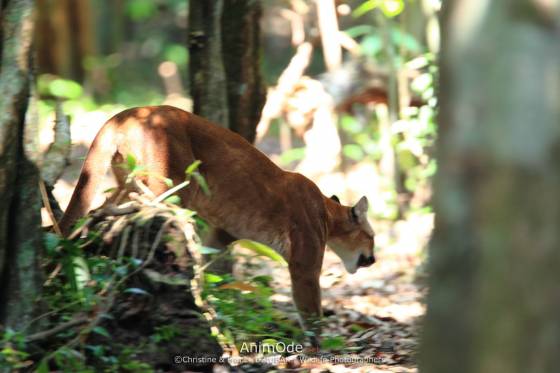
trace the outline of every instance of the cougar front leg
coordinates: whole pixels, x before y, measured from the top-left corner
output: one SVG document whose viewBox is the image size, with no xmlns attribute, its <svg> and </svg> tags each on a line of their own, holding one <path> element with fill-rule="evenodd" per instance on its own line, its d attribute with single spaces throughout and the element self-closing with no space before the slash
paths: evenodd
<svg viewBox="0 0 560 373">
<path fill-rule="evenodd" d="M 292 285 L 292 295 L 300 316 L 300 321 L 302 328 L 310 338 L 312 344 L 315 348 L 319 346 L 319 338 L 321 334 L 321 326 L 320 321 L 322 316 L 321 301 L 321 292 L 319 280 L 320 274 L 320 268 L 310 268 L 303 263 L 291 262 L 289 267 Z"/>
</svg>

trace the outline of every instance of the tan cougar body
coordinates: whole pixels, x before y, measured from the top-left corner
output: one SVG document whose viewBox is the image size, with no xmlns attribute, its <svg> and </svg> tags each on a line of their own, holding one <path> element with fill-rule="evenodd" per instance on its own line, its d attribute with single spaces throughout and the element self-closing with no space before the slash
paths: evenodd
<svg viewBox="0 0 560 373">
<path fill-rule="evenodd" d="M 64 234 L 68 234 L 76 220 L 86 214 L 101 181 L 111 166 L 120 188 L 124 188 L 126 175 L 121 164 L 130 155 L 135 157 L 137 164 L 144 166 L 150 176 L 144 177 L 143 182 L 157 195 L 169 189 L 158 176 L 170 178 L 176 185 L 184 181 L 186 168 L 198 159 L 202 162 L 199 171 L 207 182 L 210 192 L 208 197 L 196 182 L 177 192 L 185 207 L 194 210 L 213 226 L 224 230 L 234 237 L 252 239 L 269 245 L 282 254 L 289 264 L 294 301 L 303 319 L 307 320 L 321 316 L 321 302 L 319 280 L 325 245 L 329 245 L 343 261 L 347 270 L 352 274 L 361 266 L 368 266 L 374 263 L 374 234 L 366 218 L 367 202 L 364 196 L 353 208 L 341 205 L 336 198 L 325 197 L 314 183 L 302 175 L 282 170 L 242 137 L 193 114 L 168 106 L 131 108 L 117 114 L 104 125 L 96 137 L 87 156 L 78 182 L 60 226 Z"/>
</svg>

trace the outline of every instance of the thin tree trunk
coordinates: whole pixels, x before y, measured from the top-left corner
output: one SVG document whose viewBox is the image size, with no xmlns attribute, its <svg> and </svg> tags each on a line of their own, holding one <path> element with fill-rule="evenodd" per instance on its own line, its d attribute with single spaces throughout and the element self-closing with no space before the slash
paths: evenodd
<svg viewBox="0 0 560 373">
<path fill-rule="evenodd" d="M 42 232 L 40 226 L 40 201 L 38 188 L 39 174 L 36 162 L 39 157 L 37 143 L 37 123 L 33 115 L 27 115 L 31 82 L 31 49 L 34 19 L 34 0 L 11 0 L 3 2 L 1 26 L 2 32 L 2 53 L 0 65 L 0 263 L 0 324 L 17 329 L 31 319 L 36 309 L 35 303 L 40 290 L 39 252 L 42 246 Z"/>
<path fill-rule="evenodd" d="M 229 128 L 238 133 L 253 144 L 256 136 L 256 126 L 259 121 L 266 97 L 266 93 L 260 71 L 260 19 L 262 12 L 262 7 L 260 1 L 248 0 L 237 0 L 228 2 L 222 20 L 223 60 L 227 81 L 227 91 L 229 118 Z"/>
<path fill-rule="evenodd" d="M 560 25 L 560 7 L 559 2 L 456 0 L 444 2 L 443 17 L 443 46 L 441 59 L 440 128 L 438 144 L 438 169 L 434 197 L 436 217 L 435 230 L 430 249 L 430 289 L 421 352 L 421 372 L 534 373 L 558 371 L 560 364 L 560 298 L 558 290 L 558 264 L 560 260 L 560 108 L 560 46 L 558 40 Z"/>
<path fill-rule="evenodd" d="M 191 96 L 193 100 L 193 112 L 230 129 L 229 116 L 227 81 L 222 56 L 222 12 L 224 4 L 223 0 L 208 1 L 204 0 L 190 0 L 189 19 L 190 83 Z"/>
</svg>

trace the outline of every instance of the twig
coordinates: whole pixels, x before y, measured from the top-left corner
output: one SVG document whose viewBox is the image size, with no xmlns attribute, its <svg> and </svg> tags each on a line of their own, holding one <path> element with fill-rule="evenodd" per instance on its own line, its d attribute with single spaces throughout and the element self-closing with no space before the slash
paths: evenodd
<svg viewBox="0 0 560 373">
<path fill-rule="evenodd" d="M 225 251 L 224 249 L 220 254 L 216 256 L 210 261 L 206 263 L 199 269 L 202 273 L 203 272 L 210 266 L 214 263 L 221 259 L 231 252 L 232 248 L 232 247 L 230 244 Z"/>
<path fill-rule="evenodd" d="M 56 277 L 62 268 L 62 264 L 58 263 L 55 268 L 49 275 L 47 279 L 44 284 L 44 286 L 48 286 L 54 277 Z"/>
<path fill-rule="evenodd" d="M 43 202 L 44 207 L 45 207 L 50 218 L 53 224 L 53 228 L 57 235 L 62 236 L 62 233 L 52 210 L 48 196 L 46 188 L 45 183 L 43 180 L 39 180 L 39 188 Z"/>
<path fill-rule="evenodd" d="M 87 322 L 88 318 L 84 316 L 61 324 L 60 324 L 50 329 L 33 334 L 26 337 L 26 342 L 33 342 L 41 340 L 46 339 L 61 332 L 62 331 Z"/>
<path fill-rule="evenodd" d="M 101 218 L 107 216 L 118 216 L 127 215 L 138 211 L 139 210 L 138 206 L 136 206 L 129 202 L 126 203 L 118 206 L 112 205 L 110 205 L 106 207 L 102 210 L 100 211 L 104 214 L 101 216 L 96 216 L 97 218 Z"/>
<path fill-rule="evenodd" d="M 136 178 L 133 179 L 133 184 L 144 194 L 151 197 L 151 198 L 155 198 L 156 197 L 155 195 L 143 182 Z"/>
<path fill-rule="evenodd" d="M 124 229 L 122 234 L 120 234 L 121 238 L 121 240 L 117 254 L 117 263 L 124 256 L 124 252 L 128 243 L 128 241 L 130 234 L 131 229 L 132 229 L 130 225 L 127 225 Z"/>
<path fill-rule="evenodd" d="M 81 226 L 73 231 L 68 237 L 68 240 L 73 240 L 79 236 L 94 220 L 92 217 L 88 217 L 82 226 Z"/>
<path fill-rule="evenodd" d="M 189 185 L 190 182 L 191 181 L 187 180 L 183 182 L 166 191 L 155 198 L 151 201 L 155 204 L 159 203 L 163 201 L 167 198 L 169 197 L 179 190 Z"/>
<path fill-rule="evenodd" d="M 81 300 L 77 300 L 72 302 L 71 302 L 57 309 L 47 312 L 36 317 L 28 322 L 22 329 L 24 331 L 28 328 L 35 322 L 49 316 L 57 313 L 72 306 L 81 302 Z"/>
</svg>

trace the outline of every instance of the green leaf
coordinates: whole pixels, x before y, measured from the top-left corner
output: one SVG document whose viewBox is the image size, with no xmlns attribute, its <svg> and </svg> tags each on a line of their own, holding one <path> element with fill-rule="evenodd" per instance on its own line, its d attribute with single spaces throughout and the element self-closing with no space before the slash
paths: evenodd
<svg viewBox="0 0 560 373">
<path fill-rule="evenodd" d="M 65 253 L 63 260 L 63 272 L 67 278 L 73 291 L 77 293 L 81 296 L 84 296 L 81 292 L 87 283 L 91 278 L 86 260 L 82 257 L 75 254 L 75 251 L 71 251 Z M 68 250 L 73 250 L 73 247 L 67 247 Z"/>
<path fill-rule="evenodd" d="M 367 56 L 373 57 L 382 50 L 383 46 L 383 40 L 379 35 L 375 35 L 371 34 L 373 35 L 368 35 L 363 38 L 361 42 L 362 52 Z"/>
<path fill-rule="evenodd" d="M 185 174 L 188 175 L 192 175 L 198 168 L 201 164 L 202 163 L 200 160 L 196 160 L 196 161 L 189 165 L 185 171 Z"/>
<path fill-rule="evenodd" d="M 324 338 L 321 342 L 321 348 L 327 350 L 338 350 L 342 349 L 345 345 L 345 341 L 343 337 L 339 336 L 335 336 L 337 337 L 332 337 Z"/>
<path fill-rule="evenodd" d="M 282 165 L 288 165 L 293 162 L 296 161 L 302 160 L 305 156 L 305 147 L 300 147 L 302 148 L 296 148 L 290 149 L 282 153 L 279 160 Z"/>
<path fill-rule="evenodd" d="M 358 25 L 349 28 L 344 31 L 349 36 L 353 38 L 357 38 L 357 37 L 378 32 L 376 28 L 370 25 Z"/>
<path fill-rule="evenodd" d="M 200 245 L 199 248 L 199 252 L 204 255 L 215 254 L 220 253 L 221 251 L 221 250 L 214 248 L 206 246 Z"/>
<path fill-rule="evenodd" d="M 48 366 L 47 361 L 46 359 L 43 359 L 40 363 L 38 367 L 37 368 L 36 373 L 49 373 L 50 371 Z"/>
<path fill-rule="evenodd" d="M 126 9 L 130 17 L 135 21 L 141 21 L 151 17 L 157 10 L 157 6 L 155 1 L 151 0 L 128 0 Z"/>
<path fill-rule="evenodd" d="M 163 200 L 167 203 L 176 205 L 180 205 L 181 203 L 181 199 L 180 197 L 176 195 L 173 195 Z"/>
<path fill-rule="evenodd" d="M 397 28 L 391 29 L 391 36 L 392 42 L 396 45 L 401 45 L 408 50 L 413 52 L 417 52 L 417 53 L 422 51 L 422 47 L 421 45 L 412 34 L 403 31 Z"/>
<path fill-rule="evenodd" d="M 164 178 L 162 179 L 163 181 L 166 185 L 166 186 L 170 188 L 173 187 L 173 181 L 169 178 Z"/>
<path fill-rule="evenodd" d="M 81 96 L 83 91 L 81 85 L 71 80 L 61 79 L 53 79 L 48 85 L 48 89 L 50 93 L 54 96 L 69 99 L 76 99 Z"/>
<path fill-rule="evenodd" d="M 357 18 L 371 11 L 380 5 L 381 0 L 368 0 L 364 2 L 353 11 L 352 15 Z"/>
<path fill-rule="evenodd" d="M 200 173 L 196 172 L 195 171 L 192 175 L 201 188 L 204 194 L 208 196 L 210 196 L 211 195 L 210 190 L 207 184 L 205 179 Z"/>
<path fill-rule="evenodd" d="M 350 115 L 344 114 L 341 119 L 341 122 L 340 122 L 342 129 L 349 133 L 354 134 L 360 133 L 363 129 L 363 125 L 355 117 Z"/>
<path fill-rule="evenodd" d="M 97 326 L 92 329 L 92 332 L 103 336 L 109 338 L 111 338 L 111 336 L 107 330 L 103 327 L 99 326 Z"/>
<path fill-rule="evenodd" d="M 210 273 L 206 273 L 204 274 L 205 280 L 206 282 L 211 283 L 217 283 L 223 281 L 223 277 L 220 276 L 215 274 Z"/>
<path fill-rule="evenodd" d="M 129 170 L 130 171 L 132 171 L 136 169 L 137 163 L 136 159 L 133 154 L 129 154 L 131 153 L 127 154 L 127 166 Z"/>
<path fill-rule="evenodd" d="M 150 296 L 151 294 L 143 289 L 134 287 L 132 288 L 128 288 L 124 290 L 124 293 L 127 293 L 139 295 L 146 295 Z"/>
<path fill-rule="evenodd" d="M 164 55 L 165 59 L 173 62 L 179 66 L 186 66 L 188 62 L 189 55 L 186 47 L 180 44 L 173 44 L 165 47 Z"/>
<path fill-rule="evenodd" d="M 407 171 L 411 169 L 417 165 L 418 161 L 416 157 L 410 150 L 406 149 L 402 149 L 398 151 L 397 156 L 397 160 L 401 169 Z"/>
<path fill-rule="evenodd" d="M 115 273 L 120 276 L 123 277 L 127 275 L 129 270 L 128 265 L 123 265 L 116 267 L 114 270 Z"/>
<path fill-rule="evenodd" d="M 47 254 L 50 255 L 54 254 L 54 253 L 60 242 L 61 238 L 61 237 L 56 234 L 49 232 L 44 235 L 44 239 L 45 247 Z"/>
<path fill-rule="evenodd" d="M 353 144 L 347 144 L 343 146 L 343 153 L 346 157 L 351 159 L 355 161 L 359 161 L 363 159 L 364 155 L 364 153 L 362 149 L 359 145 Z"/>
<path fill-rule="evenodd" d="M 231 245 L 238 245 L 247 249 L 251 250 L 256 253 L 260 255 L 265 256 L 277 262 L 282 264 L 287 265 L 287 263 L 283 257 L 270 247 L 261 243 L 254 241 L 246 239 L 234 241 Z"/>
<path fill-rule="evenodd" d="M 400 14 L 404 9 L 405 5 L 403 0 L 384 0 L 383 2 L 382 0 L 380 7 L 385 16 L 390 17 L 388 18 L 394 17 Z"/>
</svg>

